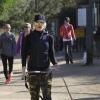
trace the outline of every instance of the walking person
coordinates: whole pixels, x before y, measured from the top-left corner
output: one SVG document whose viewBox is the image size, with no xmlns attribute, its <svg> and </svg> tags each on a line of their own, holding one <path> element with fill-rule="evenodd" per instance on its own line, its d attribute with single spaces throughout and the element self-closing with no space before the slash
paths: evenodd
<svg viewBox="0 0 100 100">
<path fill-rule="evenodd" d="M 3 68 L 4 74 L 6 79 L 5 84 L 9 84 L 10 83 L 12 78 L 13 64 L 14 57 L 16 53 L 16 42 L 14 34 L 11 32 L 11 28 L 10 24 L 5 24 L 4 29 L 4 34 L 3 32 L 0 36 L 0 43 L 1 55 L 1 59 L 3 64 Z M 7 65 L 7 61 L 9 63 Z M 9 64 L 9 67 L 8 69 L 8 65 Z"/>
<path fill-rule="evenodd" d="M 72 24 L 70 24 L 70 18 L 69 17 L 65 17 L 64 22 L 64 23 L 60 28 L 60 35 L 63 40 L 64 45 L 65 57 L 66 64 L 73 63 L 73 57 L 72 52 L 72 48 L 74 40 L 76 40 L 76 35 L 75 37 L 74 29 Z"/>
<path fill-rule="evenodd" d="M 50 60 L 55 67 L 57 66 L 57 63 L 55 59 L 54 48 L 54 42 L 53 37 L 52 37 L 45 31 L 46 25 L 45 17 L 41 14 L 37 14 L 39 15 L 35 15 L 34 21 L 35 29 L 36 30 L 34 30 L 26 37 L 25 42 L 25 47 L 24 54 L 26 54 L 26 58 L 27 56 L 29 62 L 28 63 L 27 69 L 28 73 L 27 79 L 29 83 L 29 89 L 31 97 L 31 100 L 39 100 L 39 98 L 40 88 L 41 88 L 43 96 L 43 100 L 52 100 L 51 95 L 51 89 L 52 75 L 52 71 L 50 69 Z"/>
<path fill-rule="evenodd" d="M 23 54 L 24 48 L 25 37 L 30 34 L 31 28 L 31 24 L 29 23 L 25 23 L 24 28 L 23 26 L 23 31 L 20 32 L 19 35 L 17 42 L 16 49 L 18 55 L 20 52 L 21 56 L 22 68 L 22 81 L 25 77 L 25 68 L 24 64 L 25 60 L 25 55 Z"/>
</svg>

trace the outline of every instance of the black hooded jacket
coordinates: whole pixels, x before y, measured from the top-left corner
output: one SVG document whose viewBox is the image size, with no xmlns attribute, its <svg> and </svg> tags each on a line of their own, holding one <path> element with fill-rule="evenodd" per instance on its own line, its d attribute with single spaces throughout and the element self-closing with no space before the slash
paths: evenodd
<svg viewBox="0 0 100 100">
<path fill-rule="evenodd" d="M 53 37 L 48 34 L 48 33 L 44 31 L 40 32 L 35 30 L 31 32 L 30 35 L 27 36 L 25 40 L 25 45 L 24 54 L 27 56 L 25 57 L 29 56 L 28 66 L 27 67 L 28 71 L 43 71 L 48 70 L 50 64 L 50 60 L 51 61 L 53 65 L 57 63 L 56 62 L 54 55 L 55 57 L 54 52 L 54 42 Z"/>
</svg>

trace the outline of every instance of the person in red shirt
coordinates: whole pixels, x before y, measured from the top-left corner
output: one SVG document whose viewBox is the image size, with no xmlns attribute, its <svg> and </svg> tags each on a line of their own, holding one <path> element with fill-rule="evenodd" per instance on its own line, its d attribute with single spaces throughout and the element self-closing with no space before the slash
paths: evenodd
<svg viewBox="0 0 100 100">
<path fill-rule="evenodd" d="M 66 64 L 73 63 L 72 49 L 73 43 L 75 39 L 76 41 L 76 35 L 75 37 L 74 29 L 72 24 L 70 24 L 70 18 L 69 17 L 65 17 L 64 22 L 64 23 L 60 28 L 60 35 L 63 41 L 64 45 L 65 54 L 65 58 Z"/>
</svg>

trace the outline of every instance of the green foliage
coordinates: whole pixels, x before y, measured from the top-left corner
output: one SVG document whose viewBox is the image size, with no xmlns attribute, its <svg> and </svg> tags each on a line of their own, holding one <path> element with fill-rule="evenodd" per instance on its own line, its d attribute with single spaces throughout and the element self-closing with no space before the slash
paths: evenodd
<svg viewBox="0 0 100 100">
<path fill-rule="evenodd" d="M 9 18 L 8 13 L 9 15 L 9 11 L 12 7 L 14 3 L 12 2 L 15 0 L 4 0 L 4 1 L 0 3 L 1 5 L 0 4 L 0 9 L 2 9 L 2 14 L 1 12 L 0 20 L 8 20 Z"/>
<path fill-rule="evenodd" d="M 0 1 L 0 3 L 1 5 L 0 5 L 0 8 L 2 13 L 0 16 L 0 20 L 5 20 L 6 21 L 9 20 L 10 18 L 14 18 L 15 17 L 15 18 L 18 18 L 22 13 L 25 12 L 26 7 L 27 8 L 28 5 L 28 2 L 24 2 L 28 0 L 4 0 L 4 1 L 2 0 Z M 1 1 L 3 1 L 2 3 Z M 28 1 L 29 1 L 29 0 Z M 17 16 L 18 16 L 18 17 Z"/>
<path fill-rule="evenodd" d="M 3 5 L 5 1 L 6 0 L 0 0 L 0 13 L 1 15 L 4 9 Z"/>
<path fill-rule="evenodd" d="M 12 23 L 15 27 L 20 27 L 18 26 L 22 24 L 20 23 L 28 22 L 32 20 L 34 15 L 34 14 L 38 13 L 42 13 L 46 15 L 47 18 L 50 18 L 52 16 L 56 16 L 63 8 L 65 9 L 69 7 L 76 7 L 76 6 L 79 1 L 84 1 L 82 0 L 0 0 L 0 20 L 5 21 Z M 15 26 L 14 24 L 15 22 Z"/>
</svg>

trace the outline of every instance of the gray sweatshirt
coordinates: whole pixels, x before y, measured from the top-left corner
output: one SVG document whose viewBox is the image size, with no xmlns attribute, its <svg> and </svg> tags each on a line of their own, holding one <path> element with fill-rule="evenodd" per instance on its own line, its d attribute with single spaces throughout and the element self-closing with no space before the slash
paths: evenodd
<svg viewBox="0 0 100 100">
<path fill-rule="evenodd" d="M 15 56 L 16 52 L 16 42 L 14 34 L 10 33 L 5 33 L 5 32 L 1 34 L 0 37 L 0 48 L 1 54 L 11 57 Z"/>
</svg>

